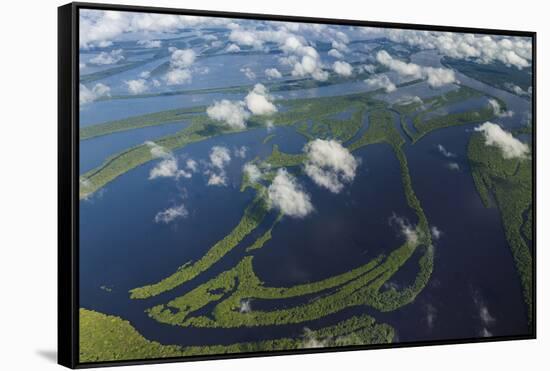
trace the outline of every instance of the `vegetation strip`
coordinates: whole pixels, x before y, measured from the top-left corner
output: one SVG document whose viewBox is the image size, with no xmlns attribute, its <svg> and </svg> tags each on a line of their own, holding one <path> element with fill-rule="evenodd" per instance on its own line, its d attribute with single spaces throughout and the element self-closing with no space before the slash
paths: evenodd
<svg viewBox="0 0 550 371">
<path fill-rule="evenodd" d="M 314 346 L 332 347 L 358 345 L 391 343 L 395 335 L 394 329 L 386 324 L 379 324 L 371 317 L 367 315 L 355 316 L 330 326 L 310 330 L 305 328 L 302 336 L 295 338 L 279 338 L 256 342 L 246 342 L 223 345 L 211 345 L 193 346 L 165 345 L 145 338 L 127 321 L 119 317 L 81 308 L 79 312 L 80 321 L 79 328 L 79 362 L 84 363 L 103 361 L 116 361 L 158 358 L 229 354 L 234 353 L 302 349 Z"/>
</svg>

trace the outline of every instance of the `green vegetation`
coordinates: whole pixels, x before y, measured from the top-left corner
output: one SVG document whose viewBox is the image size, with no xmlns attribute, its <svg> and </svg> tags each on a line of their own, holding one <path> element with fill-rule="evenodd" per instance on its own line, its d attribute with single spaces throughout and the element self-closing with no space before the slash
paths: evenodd
<svg viewBox="0 0 550 371">
<path fill-rule="evenodd" d="M 530 241 L 534 240 L 533 239 L 533 231 L 532 227 L 533 223 L 533 211 L 531 207 L 527 212 L 527 218 L 522 228 L 522 232 L 524 237 Z"/>
<path fill-rule="evenodd" d="M 189 262 L 179 268 L 176 272 L 157 283 L 144 286 L 130 290 L 130 296 L 134 299 L 143 299 L 163 293 L 172 289 L 192 279 L 209 268 L 226 254 L 238 245 L 243 239 L 246 236 L 259 225 L 267 213 L 268 209 L 264 199 L 260 196 L 246 209 L 243 216 L 237 226 L 226 236 L 211 247 L 203 257 L 194 263 Z"/>
<path fill-rule="evenodd" d="M 355 316 L 331 326 L 312 330 L 305 328 L 302 337 L 294 338 L 280 338 L 264 341 L 223 345 L 189 346 L 185 347 L 177 345 L 164 345 L 154 341 L 147 340 L 127 321 L 121 318 L 81 308 L 79 313 L 80 319 L 79 362 L 84 363 L 174 357 L 211 355 L 235 353 L 300 349 L 316 346 L 331 347 L 357 345 L 391 343 L 395 336 L 393 328 L 388 325 L 376 323 L 374 319 L 367 315 Z"/>
<path fill-rule="evenodd" d="M 186 327 L 221 327 L 228 328 L 246 326 L 262 326 L 301 323 L 317 319 L 353 306 L 368 305 L 382 311 L 392 310 L 413 300 L 418 292 L 412 292 L 424 282 L 418 278 L 413 285 L 402 292 L 392 291 L 380 291 L 383 285 L 411 256 L 419 243 L 406 243 L 386 258 L 382 256 L 354 270 L 320 281 L 285 288 L 265 287 L 254 273 L 252 266 L 253 258 L 249 256 L 244 258 L 236 267 L 219 275 L 215 278 L 164 305 L 155 306 L 148 311 L 149 315 L 159 322 Z M 246 311 L 241 310 L 242 302 L 249 300 L 271 300 L 278 301 L 286 298 L 299 297 L 313 294 L 318 294 L 315 298 L 295 306 L 268 311 L 254 310 L 253 307 Z M 211 303 L 216 304 L 210 316 L 195 316 L 193 313 Z"/>
<path fill-rule="evenodd" d="M 311 139 L 317 138 L 326 139 L 335 139 L 341 142 L 345 142 L 349 140 L 359 131 L 363 124 L 363 116 L 365 113 L 365 106 L 353 113 L 350 119 L 343 120 L 330 117 L 324 117 L 313 123 L 310 129 L 306 126 L 301 126 L 297 128 L 297 130 Z"/>
<path fill-rule="evenodd" d="M 306 155 L 302 153 L 298 154 L 291 154 L 285 153 L 280 151 L 278 145 L 274 144 L 272 149 L 272 153 L 270 155 L 264 162 L 268 164 L 273 168 L 298 166 L 302 164 L 306 159 Z"/>
<path fill-rule="evenodd" d="M 135 360 L 147 358 L 172 357 L 184 355 L 182 349 L 177 346 L 163 345 L 157 342 L 147 340 L 136 331 L 129 322 L 124 320 L 119 317 L 111 316 L 81 308 L 79 312 L 79 359 L 81 363 L 90 362 L 125 360 Z"/>
<path fill-rule="evenodd" d="M 399 150 L 405 141 L 395 127 L 394 119 L 391 111 L 383 109 L 384 110 L 377 110 L 370 112 L 369 119 L 369 127 L 362 137 L 351 144 L 348 148 L 350 151 L 354 151 L 368 144 L 381 143 L 386 143 L 392 146 L 394 150 Z"/>
<path fill-rule="evenodd" d="M 461 59 L 455 59 L 447 57 L 442 59 L 442 64 L 446 66 L 457 70 L 467 76 L 499 89 L 505 90 L 517 95 L 513 88 L 513 84 L 519 87 L 524 91 L 528 91 L 531 86 L 531 81 L 532 75 L 527 72 L 531 69 L 519 69 L 513 66 L 507 66 L 501 62 L 494 62 L 490 64 L 482 64 L 472 61 Z"/>
<path fill-rule="evenodd" d="M 246 252 L 252 251 L 255 250 L 262 248 L 264 244 L 272 238 L 272 231 L 278 222 L 282 219 L 283 215 L 284 214 L 279 214 L 268 230 L 257 239 L 256 240 L 253 244 L 246 248 Z"/>
<path fill-rule="evenodd" d="M 494 117 L 494 111 L 489 107 L 470 111 L 437 116 L 427 119 L 425 117 L 436 110 L 452 104 L 464 101 L 468 99 L 482 96 L 481 92 L 466 86 L 461 86 L 456 89 L 435 97 L 425 99 L 423 103 L 418 102 L 402 106 L 393 106 L 397 111 L 412 118 L 413 125 L 417 132 L 413 133 L 403 121 L 402 124 L 404 130 L 414 143 L 427 134 L 434 130 L 457 125 L 463 125 L 470 124 L 481 121 L 488 120 Z M 504 109 L 507 108 L 503 101 L 499 101 Z M 420 107 L 424 108 L 419 112 L 414 114 Z"/>
<path fill-rule="evenodd" d="M 180 121 L 187 119 L 192 118 L 194 114 L 205 112 L 206 107 L 202 106 L 198 106 L 196 107 L 175 109 L 137 116 L 84 127 L 80 129 L 80 140 L 85 140 L 122 131 L 130 130 Z"/>
<path fill-rule="evenodd" d="M 527 236 L 531 236 L 532 230 L 532 160 L 527 158 L 520 158 L 504 159 L 500 148 L 485 145 L 483 136 L 479 133 L 474 133 L 471 138 L 468 147 L 468 156 L 471 164 L 473 178 L 482 201 L 486 207 L 497 206 L 501 215 L 507 240 L 511 249 L 519 276 L 521 280 L 525 302 L 527 306 L 529 323 L 532 319 L 532 291 L 533 285 L 532 256 L 528 242 L 522 235 L 522 231 Z M 523 218 L 527 212 L 527 219 Z"/>
<path fill-rule="evenodd" d="M 423 136 L 434 130 L 452 126 L 461 125 L 472 124 L 489 120 L 495 117 L 493 108 L 486 107 L 481 109 L 464 112 L 447 114 L 448 115 L 438 116 L 421 122 L 421 115 L 414 117 L 413 123 L 418 132 L 418 133 L 415 137 L 415 142 Z"/>
<path fill-rule="evenodd" d="M 393 105 L 391 109 L 401 114 L 401 127 L 410 139 L 414 143 L 429 133 L 435 130 L 451 126 L 471 124 L 482 121 L 485 121 L 494 118 L 494 112 L 490 106 L 474 110 L 464 112 L 435 116 L 426 120 L 427 115 L 436 111 L 437 109 L 472 98 L 481 97 L 482 93 L 466 86 L 461 86 L 454 90 L 450 91 L 442 95 L 426 99 L 422 102 L 418 101 L 399 103 Z M 406 122 L 407 117 L 411 118 L 416 132 L 413 132 Z M 506 110 L 506 104 L 498 98 L 491 97 L 498 101 L 502 110 Z"/>
</svg>

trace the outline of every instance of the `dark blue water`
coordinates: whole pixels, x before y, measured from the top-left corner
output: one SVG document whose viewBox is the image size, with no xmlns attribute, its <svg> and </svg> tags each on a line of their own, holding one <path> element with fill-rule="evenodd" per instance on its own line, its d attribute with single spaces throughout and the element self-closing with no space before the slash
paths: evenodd
<svg viewBox="0 0 550 371">
<path fill-rule="evenodd" d="M 316 211 L 303 219 L 284 218 L 274 230 L 272 239 L 256 254 L 255 269 L 260 279 L 270 286 L 281 286 L 285 287 L 330 277 L 365 264 L 382 253 L 388 253 L 397 248 L 404 242 L 403 238 L 395 228 L 390 225 L 389 220 L 394 213 L 416 223 L 415 215 L 406 203 L 398 162 L 389 145 L 381 144 L 365 147 L 353 153 L 362 160 L 358 168 L 355 180 L 340 193 L 335 194 L 317 186 L 306 177 L 298 178 L 310 193 Z"/>
<path fill-rule="evenodd" d="M 381 314 L 379 318 L 397 326 L 400 341 L 470 338 L 479 336 L 485 327 L 495 336 L 524 334 L 528 333 L 526 309 L 524 303 L 519 279 L 509 247 L 506 241 L 499 211 L 495 208 L 486 209 L 481 202 L 472 179 L 466 154 L 467 144 L 471 133 L 462 126 L 433 132 L 406 150 L 414 189 L 431 224 L 436 226 L 443 233 L 439 240 L 434 239 L 435 255 L 434 271 L 428 287 L 424 289 L 413 303 L 394 312 Z M 484 323 L 480 317 L 480 299 L 495 320 L 489 324 Z M 452 159 L 445 158 L 435 148 L 440 143 L 448 150 L 458 156 Z M 461 169 L 457 171 L 450 170 L 447 165 L 449 161 L 457 162 Z M 430 327 L 427 318 L 432 312 L 432 323 Z M 421 324 L 410 321 L 411 316 L 419 320 Z"/>
</svg>

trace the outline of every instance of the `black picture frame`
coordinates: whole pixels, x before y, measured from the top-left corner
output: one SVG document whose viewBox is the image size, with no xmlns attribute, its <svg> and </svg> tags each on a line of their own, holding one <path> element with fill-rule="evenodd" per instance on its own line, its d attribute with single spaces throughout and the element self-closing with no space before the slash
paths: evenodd
<svg viewBox="0 0 550 371">
<path fill-rule="evenodd" d="M 58 363 L 69 368 L 80 368 L 145 364 L 268 356 L 361 350 L 488 342 L 536 339 L 537 318 L 536 305 L 536 220 L 536 165 L 537 161 L 536 150 L 537 125 L 536 112 L 536 32 L 478 28 L 455 27 L 399 23 L 378 22 L 338 19 L 212 11 L 77 2 L 58 7 Z M 79 9 L 114 10 L 129 12 L 139 12 L 277 21 L 358 26 L 401 29 L 468 33 L 528 37 L 532 39 L 532 120 L 533 136 L 532 141 L 533 165 L 533 237 L 533 304 L 532 333 L 518 336 L 498 336 L 486 338 L 455 339 L 432 341 L 420 341 L 382 345 L 368 345 L 310 349 L 198 356 L 84 363 L 79 363 L 79 273 L 79 129 Z"/>
</svg>

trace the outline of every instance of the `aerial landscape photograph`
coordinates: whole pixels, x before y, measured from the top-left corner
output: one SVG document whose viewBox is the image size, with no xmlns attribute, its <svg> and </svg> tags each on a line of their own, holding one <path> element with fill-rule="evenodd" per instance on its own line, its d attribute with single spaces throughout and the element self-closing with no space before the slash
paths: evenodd
<svg viewBox="0 0 550 371">
<path fill-rule="evenodd" d="M 79 186 L 78 309 L 79 363 L 87 363 L 330 349 L 523 337 L 534 333 L 533 52 L 532 37 L 398 28 L 155 13 L 80 8 L 79 13 L 79 119 L 78 164 Z"/>
</svg>

